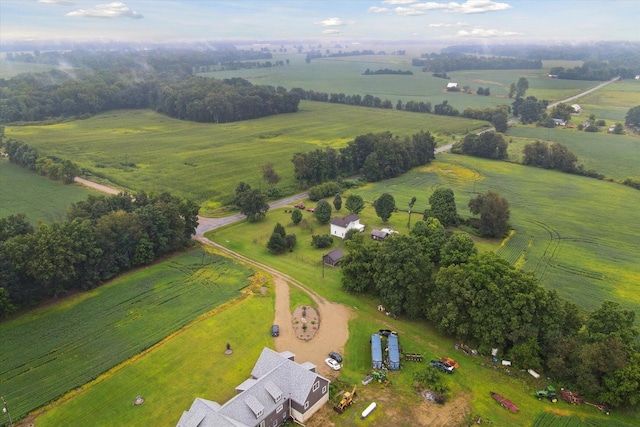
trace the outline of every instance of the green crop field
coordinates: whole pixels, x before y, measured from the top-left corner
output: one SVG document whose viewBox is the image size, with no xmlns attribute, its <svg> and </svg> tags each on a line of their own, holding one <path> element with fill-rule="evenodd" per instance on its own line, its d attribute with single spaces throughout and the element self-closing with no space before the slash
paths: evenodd
<svg viewBox="0 0 640 427">
<path fill-rule="evenodd" d="M 341 147 L 359 135 L 371 132 L 391 131 L 395 135 L 406 136 L 424 130 L 439 135 L 440 142 L 450 142 L 448 134 L 472 131 L 483 127 L 485 123 L 476 120 L 312 102 L 302 102 L 299 112 L 228 124 L 202 124 L 171 119 L 148 110 L 115 111 L 99 115 L 89 119 L 44 126 L 7 126 L 6 134 L 36 147 L 45 154 L 73 160 L 80 166 L 124 188 L 149 191 L 153 189 L 175 193 L 199 202 L 203 205 L 202 213 L 207 214 L 231 199 L 237 185 L 241 181 L 266 190 L 267 185 L 262 179 L 261 165 L 271 161 L 282 180 L 278 187 L 292 194 L 296 189 L 291 160 L 295 152 L 305 152 L 324 147 Z M 136 167 L 124 166 L 134 162 Z"/>
<path fill-rule="evenodd" d="M 583 108 L 581 116 L 582 120 L 587 120 L 590 114 L 595 114 L 597 119 L 605 119 L 608 125 L 617 122 L 624 123 L 627 111 L 631 108 L 640 105 L 640 80 L 622 80 L 609 85 L 576 101 Z"/>
<path fill-rule="evenodd" d="M 640 219 L 636 214 L 640 208 L 640 200 L 636 190 L 619 184 L 512 164 L 449 154 L 438 155 L 438 161 L 397 178 L 353 190 L 370 203 L 386 191 L 394 194 L 398 208 L 405 209 L 411 197 L 417 196 L 412 222 L 421 219 L 420 213 L 428 206 L 428 198 L 436 187 L 445 186 L 454 189 L 459 214 L 469 217 L 467 203 L 475 194 L 493 189 L 510 202 L 511 222 L 517 232 L 500 248 L 500 241 L 480 241 L 478 247 L 482 250 L 498 250 L 518 266 L 535 272 L 542 284 L 558 291 L 561 296 L 573 301 L 587 311 L 599 306 L 604 299 L 616 300 L 624 307 L 638 311 L 640 307 L 640 267 L 636 261 L 640 256 Z M 307 283 L 314 283 L 321 274 L 319 263 L 322 252 L 307 246 L 311 234 L 329 234 L 329 225 L 320 226 L 310 214 L 305 213 L 314 227 L 312 232 L 290 224 L 290 215 L 278 210 L 269 213 L 264 221 L 258 224 L 232 227 L 210 233 L 213 240 L 250 257 L 287 272 L 291 272 L 291 265 L 296 265 L 295 276 Z M 276 222 L 286 225 L 287 233 L 297 234 L 298 246 L 293 253 L 277 256 L 267 253 L 265 246 Z M 383 226 L 369 205 L 361 214 L 361 222 L 367 225 L 367 230 Z M 407 213 L 395 213 L 388 224 L 399 230 L 406 230 Z M 339 286 L 326 288 L 323 284 L 323 290 L 331 299 L 339 297 Z M 327 267 L 325 274 L 340 274 Z M 341 243 L 335 242 L 330 251 Z M 248 227 L 240 232 L 237 227 Z"/>
<path fill-rule="evenodd" d="M 576 415 L 566 416 L 558 415 L 551 412 L 541 412 L 535 419 L 531 425 L 531 427 L 626 427 L 632 425 L 620 420 L 617 420 L 589 417 L 582 418 Z"/>
<path fill-rule="evenodd" d="M 235 395 L 235 387 L 247 378 L 260 353 L 265 346 L 273 348 L 273 339 L 268 331 L 274 316 L 274 294 L 269 284 L 269 291 L 265 296 L 255 293 L 248 298 L 237 300 L 208 316 L 193 323 L 168 339 L 160 346 L 128 363 L 122 368 L 91 384 L 64 400 L 54 404 L 35 420 L 39 427 L 73 425 L 79 420 L 90 420 L 91 426 L 175 426 L 183 411 L 188 410 L 196 396 L 222 403 Z M 138 395 L 146 400 L 142 406 L 131 405 Z M 224 354 L 228 342 L 234 352 L 229 356 Z"/>
<path fill-rule="evenodd" d="M 80 185 L 66 185 L 35 174 L 3 159 L 0 163 L 0 218 L 19 213 L 25 213 L 29 222 L 36 226 L 39 222 L 49 223 L 66 218 L 66 210 L 71 203 L 86 199 L 89 194 L 96 194 L 92 191 Z"/>
<path fill-rule="evenodd" d="M 557 142 L 565 146 L 578 157 L 578 164 L 583 164 L 586 170 L 595 170 L 609 178 L 621 180 L 627 177 L 640 177 L 640 139 L 636 136 L 608 134 L 605 129 L 600 132 L 593 133 L 558 127 L 553 129 L 540 127 L 519 125 L 509 129 L 506 135 L 508 140 L 514 140 L 508 145 L 509 158 L 514 161 L 521 161 L 523 147 L 538 140 L 549 142 Z"/>
<path fill-rule="evenodd" d="M 188 324 L 201 315 L 238 296 L 241 289 L 247 286 L 253 271 L 227 258 L 200 250 L 192 250 L 158 264 L 131 273 L 98 288 L 0 324 L 0 355 L 0 382 L 3 396 L 11 403 L 11 414 L 17 418 L 96 378 L 101 374 L 153 345 Z"/>
</svg>

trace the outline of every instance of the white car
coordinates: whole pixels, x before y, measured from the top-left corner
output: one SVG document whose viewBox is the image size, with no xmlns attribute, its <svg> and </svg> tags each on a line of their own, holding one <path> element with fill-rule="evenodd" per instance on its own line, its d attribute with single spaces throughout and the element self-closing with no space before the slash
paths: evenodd
<svg viewBox="0 0 640 427">
<path fill-rule="evenodd" d="M 332 369 L 336 371 L 341 369 L 341 365 L 338 362 L 331 358 L 327 358 L 326 360 L 325 358 L 325 363 Z"/>
</svg>

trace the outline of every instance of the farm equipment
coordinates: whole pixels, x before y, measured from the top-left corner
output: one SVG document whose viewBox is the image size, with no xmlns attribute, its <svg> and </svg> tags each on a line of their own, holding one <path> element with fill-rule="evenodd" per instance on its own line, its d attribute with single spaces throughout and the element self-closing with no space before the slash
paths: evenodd
<svg viewBox="0 0 640 427">
<path fill-rule="evenodd" d="M 558 399 L 557 396 L 555 388 L 552 386 L 548 386 L 543 390 L 539 390 L 535 392 L 535 397 L 536 397 L 540 400 L 543 398 L 549 399 L 548 400 L 553 403 L 556 403 Z"/>
<path fill-rule="evenodd" d="M 431 360 L 429 363 L 431 366 L 443 372 L 448 373 L 453 373 L 454 369 L 454 368 L 438 360 Z"/>
<path fill-rule="evenodd" d="M 441 362 L 449 366 L 454 369 L 454 370 L 458 368 L 459 366 L 458 362 L 451 358 L 444 357 L 440 359 L 440 363 Z"/>
<path fill-rule="evenodd" d="M 565 390 L 564 388 L 561 388 L 561 398 L 570 404 L 581 405 L 579 404 L 585 403 L 583 399 L 580 395 L 580 391 L 573 392 L 569 390 Z"/>
<path fill-rule="evenodd" d="M 419 354 L 409 353 L 404 353 L 404 357 L 406 361 L 413 361 L 422 362 L 423 360 L 423 356 Z"/>
<path fill-rule="evenodd" d="M 490 391 L 491 397 L 499 403 L 504 408 L 509 410 L 514 413 L 518 413 L 519 409 L 514 403 L 500 395 L 500 394 Z"/>
<path fill-rule="evenodd" d="M 295 208 L 303 210 L 305 209 L 305 205 L 303 203 L 299 203 L 295 205 Z"/>
<path fill-rule="evenodd" d="M 581 396 L 579 391 L 572 392 L 572 391 L 561 388 L 561 398 L 568 403 L 577 405 L 584 404 L 592 406 L 596 408 L 602 412 L 608 415 L 609 413 L 609 409 L 603 405 L 600 405 L 585 401 L 583 397 Z"/>
<path fill-rule="evenodd" d="M 371 372 L 371 374 L 375 381 L 379 382 L 377 383 L 382 383 L 386 386 L 390 384 L 390 382 L 387 378 L 387 375 L 385 371 L 375 371 L 375 370 Z"/>
<path fill-rule="evenodd" d="M 338 413 L 341 414 L 353 403 L 353 399 L 355 395 L 356 391 L 356 386 L 354 386 L 353 390 L 350 392 L 344 392 L 344 393 L 341 400 L 338 404 L 334 406 L 334 410 Z"/>
</svg>

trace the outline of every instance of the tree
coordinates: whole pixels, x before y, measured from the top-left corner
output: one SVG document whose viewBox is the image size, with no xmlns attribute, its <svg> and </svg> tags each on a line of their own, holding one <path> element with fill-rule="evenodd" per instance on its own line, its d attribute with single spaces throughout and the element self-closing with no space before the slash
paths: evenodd
<svg viewBox="0 0 640 427">
<path fill-rule="evenodd" d="M 263 179 L 268 182 L 268 183 L 273 190 L 274 185 L 280 182 L 281 178 L 275 171 L 273 163 L 267 163 L 263 165 L 262 164 Z"/>
<path fill-rule="evenodd" d="M 586 323 L 586 331 L 588 336 L 591 341 L 601 341 L 609 337 L 615 337 L 626 343 L 631 343 L 639 333 L 638 328 L 634 326 L 635 318 L 635 312 L 632 310 L 626 310 L 621 308 L 619 303 L 607 300 L 603 302 L 601 306 L 590 314 Z"/>
<path fill-rule="evenodd" d="M 468 234 L 463 232 L 454 232 L 446 243 L 445 243 L 440 252 L 440 267 L 446 267 L 453 265 L 462 264 L 467 262 L 472 255 L 476 255 L 478 251 L 475 246 L 474 242 Z"/>
<path fill-rule="evenodd" d="M 513 98 L 517 91 L 517 88 L 515 83 L 511 83 L 509 90 L 508 95 L 509 98 Z"/>
<path fill-rule="evenodd" d="M 239 194 L 236 198 L 236 203 L 240 208 L 241 213 L 247 216 L 248 221 L 255 221 L 264 217 L 269 209 L 268 198 L 257 189 L 253 190 L 249 190 Z"/>
<path fill-rule="evenodd" d="M 336 194 L 333 201 L 333 205 L 336 211 L 338 211 L 341 209 L 342 205 L 342 198 L 340 194 Z"/>
<path fill-rule="evenodd" d="M 616 123 L 614 127 L 613 133 L 619 135 L 623 134 L 624 132 L 624 126 L 620 123 Z"/>
<path fill-rule="evenodd" d="M 413 196 L 410 201 L 408 205 L 408 216 L 409 214 L 408 223 L 408 227 L 410 230 L 411 226 L 411 217 L 412 211 L 416 201 L 417 200 L 415 196 Z"/>
<path fill-rule="evenodd" d="M 629 109 L 625 117 L 625 122 L 626 126 L 632 126 L 636 127 L 640 126 L 640 106 L 636 106 Z"/>
<path fill-rule="evenodd" d="M 571 119 L 572 114 L 574 113 L 574 109 L 571 105 L 563 103 L 559 103 L 559 104 L 552 108 L 550 113 L 550 117 L 553 118 L 561 119 L 567 122 Z"/>
<path fill-rule="evenodd" d="M 325 235 L 316 235 L 312 236 L 312 240 L 311 245 L 315 248 L 325 248 L 330 247 L 333 242 L 333 237 L 330 235 Z"/>
<path fill-rule="evenodd" d="M 291 219 L 294 225 L 295 225 L 299 224 L 303 217 L 302 212 L 301 214 L 300 210 L 297 209 L 292 212 Z"/>
<path fill-rule="evenodd" d="M 365 238 L 361 233 L 356 232 L 351 239 L 346 242 L 346 246 L 348 253 L 341 259 L 342 281 L 342 288 L 347 292 L 360 294 L 365 293 L 369 294 L 376 292 L 375 282 L 373 276 L 377 254 L 382 245 L 369 238 Z"/>
<path fill-rule="evenodd" d="M 20 213 L 18 214 L 13 214 L 3 218 L 0 218 L 0 242 L 6 241 L 10 238 L 21 235 L 34 233 L 34 227 L 28 222 L 24 213 Z"/>
<path fill-rule="evenodd" d="M 535 97 L 529 97 L 522 102 L 519 106 L 517 110 L 523 124 L 527 124 L 537 122 L 544 111 L 544 107 L 542 105 Z"/>
<path fill-rule="evenodd" d="M 446 241 L 446 233 L 444 228 L 438 219 L 434 217 L 430 217 L 423 221 L 418 221 L 410 231 L 410 235 L 421 240 L 424 252 L 430 261 L 435 263 L 440 260 L 440 251 Z"/>
<path fill-rule="evenodd" d="M 360 195 L 350 194 L 347 198 L 345 206 L 350 212 L 357 214 L 363 210 L 365 206 L 364 201 Z"/>
<path fill-rule="evenodd" d="M 377 216 L 379 216 L 383 222 L 387 222 L 396 208 L 395 201 L 394 197 L 388 193 L 383 193 L 379 198 L 374 201 L 373 205 L 375 209 Z"/>
<path fill-rule="evenodd" d="M 493 126 L 494 126 L 496 131 L 503 133 L 508 130 L 508 124 L 507 115 L 500 111 L 495 111 L 492 115 L 491 121 Z"/>
<path fill-rule="evenodd" d="M 476 215 L 480 214 L 479 230 L 482 236 L 489 237 L 501 237 L 505 235 L 508 230 L 508 222 L 510 214 L 508 201 L 495 192 L 490 190 L 487 193 L 478 195 L 476 198 L 470 200 L 468 205 L 472 214 Z"/>
<path fill-rule="evenodd" d="M 425 220 L 429 217 L 437 218 L 443 226 L 447 226 L 456 225 L 458 222 L 458 217 L 453 190 L 446 188 L 437 188 L 429 198 L 431 209 L 425 212 L 424 220 Z"/>
<path fill-rule="evenodd" d="M 529 87 L 529 83 L 527 79 L 524 77 L 520 77 L 516 85 L 517 90 L 516 95 L 518 97 L 524 97 Z"/>
<path fill-rule="evenodd" d="M 315 208 L 314 215 L 318 221 L 322 224 L 326 224 L 331 220 L 332 210 L 331 205 L 325 200 L 320 200 Z"/>
<path fill-rule="evenodd" d="M 273 232 L 267 244 L 267 248 L 270 252 L 274 253 L 279 254 L 285 251 L 287 244 L 285 238 L 279 233 Z"/>
<path fill-rule="evenodd" d="M 274 226 L 273 233 L 277 233 L 284 237 L 286 236 L 286 232 L 283 226 L 279 223 L 278 223 Z"/>
</svg>

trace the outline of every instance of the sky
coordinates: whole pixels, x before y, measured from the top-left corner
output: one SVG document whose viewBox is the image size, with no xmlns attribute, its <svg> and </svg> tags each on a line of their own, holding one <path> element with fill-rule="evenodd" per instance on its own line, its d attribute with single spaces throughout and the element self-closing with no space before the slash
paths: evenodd
<svg viewBox="0 0 640 427">
<path fill-rule="evenodd" d="M 158 42 L 227 40 L 269 41 L 278 40 L 356 41 L 361 40 L 418 41 L 440 41 L 453 44 L 488 40 L 495 44 L 524 41 L 567 42 L 606 41 L 640 41 L 640 0 L 468 0 L 448 1 L 394 0 L 185 0 L 123 0 L 119 1 L 65 0 L 0 0 L 0 43 L 12 40 L 100 40 Z"/>
</svg>

